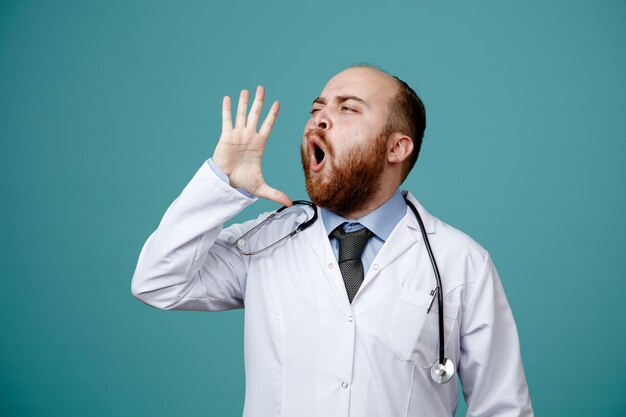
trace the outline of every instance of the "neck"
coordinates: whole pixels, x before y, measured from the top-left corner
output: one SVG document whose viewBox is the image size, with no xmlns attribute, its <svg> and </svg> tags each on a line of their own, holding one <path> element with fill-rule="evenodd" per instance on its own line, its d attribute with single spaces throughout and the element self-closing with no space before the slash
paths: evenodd
<svg viewBox="0 0 626 417">
<path fill-rule="evenodd" d="M 336 213 L 349 220 L 357 220 L 365 216 L 378 208 L 388 201 L 393 195 L 397 189 L 397 187 L 391 187 L 382 185 L 373 195 L 372 198 L 366 201 L 363 205 L 345 213 Z"/>
</svg>

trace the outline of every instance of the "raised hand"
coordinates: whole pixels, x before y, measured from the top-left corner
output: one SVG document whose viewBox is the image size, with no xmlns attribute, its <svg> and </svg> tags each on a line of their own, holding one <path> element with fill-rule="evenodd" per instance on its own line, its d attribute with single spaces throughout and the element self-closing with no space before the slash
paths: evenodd
<svg viewBox="0 0 626 417">
<path fill-rule="evenodd" d="M 267 139 L 271 131 L 279 111 L 280 106 L 278 100 L 273 103 L 266 118 L 257 132 L 257 127 L 264 101 L 264 87 L 258 86 L 256 92 L 254 101 L 247 118 L 246 114 L 250 93 L 246 90 L 242 90 L 239 99 L 234 128 L 232 124 L 231 101 L 229 96 L 224 96 L 222 110 L 222 133 L 213 155 L 213 161 L 228 177 L 231 185 L 235 188 L 241 188 L 256 196 L 272 200 L 284 205 L 291 206 L 292 202 L 286 194 L 271 187 L 266 184 L 262 174 L 261 162 Z"/>
</svg>

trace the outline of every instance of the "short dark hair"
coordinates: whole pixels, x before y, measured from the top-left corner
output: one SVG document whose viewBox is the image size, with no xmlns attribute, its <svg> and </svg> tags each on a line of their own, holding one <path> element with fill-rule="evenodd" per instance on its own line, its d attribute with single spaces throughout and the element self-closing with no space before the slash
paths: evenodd
<svg viewBox="0 0 626 417">
<path fill-rule="evenodd" d="M 400 132 L 410 137 L 413 142 L 413 151 L 405 164 L 402 181 L 404 181 L 415 164 L 417 160 L 421 147 L 426 126 L 426 114 L 424 105 L 422 101 L 415 91 L 405 82 L 399 78 L 374 65 L 368 64 L 357 64 L 352 67 L 362 67 L 371 68 L 380 72 L 392 78 L 397 82 L 399 91 L 389 103 L 387 121 L 382 134 L 389 135 L 394 132 Z"/>
<path fill-rule="evenodd" d="M 413 142 L 413 152 L 409 157 L 404 169 L 402 181 L 404 181 L 415 164 L 417 160 L 421 147 L 426 126 L 426 119 L 425 108 L 422 101 L 412 88 L 407 83 L 395 76 L 392 77 L 399 83 L 399 91 L 389 104 L 386 133 L 400 132 L 410 137 Z"/>
</svg>

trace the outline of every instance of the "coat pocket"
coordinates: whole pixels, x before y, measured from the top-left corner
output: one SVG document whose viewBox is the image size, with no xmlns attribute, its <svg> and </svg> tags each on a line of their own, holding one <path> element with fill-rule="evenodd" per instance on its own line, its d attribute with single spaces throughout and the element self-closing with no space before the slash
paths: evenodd
<svg viewBox="0 0 626 417">
<path fill-rule="evenodd" d="M 390 327 L 388 337 L 391 348 L 397 358 L 417 365 L 421 367 L 431 367 L 438 358 L 439 341 L 438 322 L 439 318 L 438 307 L 436 298 L 428 314 L 427 312 L 432 299 L 430 294 L 417 291 L 404 287 L 400 287 L 399 294 L 393 305 L 390 318 Z M 447 347 L 451 335 L 457 318 L 459 308 L 444 301 L 444 346 Z"/>
</svg>

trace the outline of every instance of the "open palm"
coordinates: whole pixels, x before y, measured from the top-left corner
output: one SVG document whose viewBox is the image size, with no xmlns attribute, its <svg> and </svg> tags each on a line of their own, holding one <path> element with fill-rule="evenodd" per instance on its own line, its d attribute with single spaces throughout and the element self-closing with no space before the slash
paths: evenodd
<svg viewBox="0 0 626 417">
<path fill-rule="evenodd" d="M 249 93 L 246 89 L 241 92 L 236 113 L 234 127 L 232 121 L 231 100 L 229 96 L 224 96 L 222 108 L 222 132 L 213 156 L 213 161 L 228 177 L 231 185 L 235 188 L 241 188 L 258 197 L 266 198 L 287 206 L 291 206 L 291 201 L 287 195 L 267 185 L 262 174 L 261 163 L 267 140 L 278 114 L 280 107 L 278 100 L 274 102 L 261 126 L 257 132 L 257 127 L 263 106 L 265 93 L 263 87 L 259 86 L 256 91 L 255 98 L 249 113 L 246 118 L 246 114 L 249 98 Z"/>
</svg>

